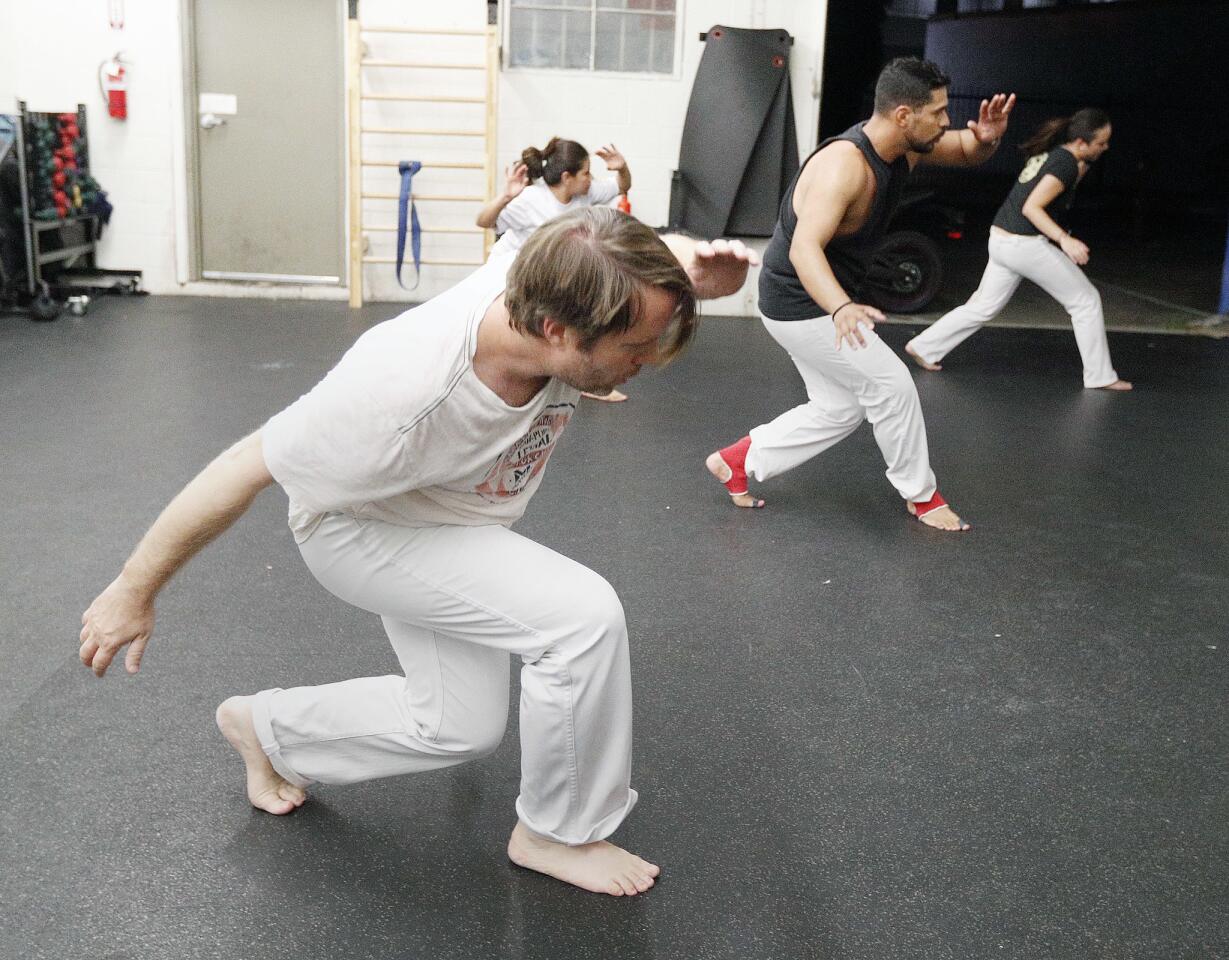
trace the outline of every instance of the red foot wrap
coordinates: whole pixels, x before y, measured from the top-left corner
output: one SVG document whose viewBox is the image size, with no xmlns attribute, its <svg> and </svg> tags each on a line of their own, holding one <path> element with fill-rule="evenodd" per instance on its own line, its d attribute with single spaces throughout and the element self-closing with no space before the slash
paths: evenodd
<svg viewBox="0 0 1229 960">
<path fill-rule="evenodd" d="M 916 512 L 916 516 L 920 518 L 931 512 L 942 507 L 947 506 L 947 503 L 940 493 L 936 490 L 930 499 L 926 501 L 915 501 L 914 505 Z"/>
<path fill-rule="evenodd" d="M 731 470 L 731 478 L 723 483 L 731 495 L 737 496 L 748 493 L 747 476 L 745 470 L 745 460 L 752 441 L 749 435 L 721 450 L 717 453 Z"/>
</svg>

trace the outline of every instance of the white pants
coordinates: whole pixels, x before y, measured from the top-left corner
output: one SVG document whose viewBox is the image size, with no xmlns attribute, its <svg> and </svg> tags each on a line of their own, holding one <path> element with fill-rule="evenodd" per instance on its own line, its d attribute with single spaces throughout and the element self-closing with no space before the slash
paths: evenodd
<svg viewBox="0 0 1229 960">
<path fill-rule="evenodd" d="M 936 489 L 935 477 L 930 467 L 924 420 L 916 389 L 908 368 L 873 331 L 861 328 L 867 346 L 852 350 L 847 343 L 837 350 L 835 326 L 830 316 L 798 321 L 777 321 L 762 317 L 769 334 L 788 352 L 804 381 L 809 401 L 750 431 L 751 443 L 745 464 L 747 472 L 762 481 L 787 471 L 824 451 L 855 431 L 867 419 L 887 465 L 886 476 L 906 501 L 929 501 Z"/>
<path fill-rule="evenodd" d="M 1030 280 L 1059 302 L 1069 313 L 1083 365 L 1083 381 L 1086 388 L 1103 387 L 1119 379 L 1110 359 L 1099 293 L 1078 266 L 1043 236 L 1026 236 L 991 230 L 988 246 L 989 261 L 978 289 L 966 304 L 947 313 L 910 342 L 908 347 L 929 362 L 936 363 L 981 326 L 992 319 L 1004 308 L 1023 278 Z"/>
<path fill-rule="evenodd" d="M 309 569 L 327 589 L 350 604 L 380 615 L 405 675 L 364 678 L 317 686 L 262 691 L 253 699 L 256 731 L 274 768 L 291 783 L 345 783 L 447 767 L 493 752 L 503 737 L 508 712 L 509 653 L 522 658 L 520 717 L 522 777 L 516 812 L 531 831 L 562 843 L 579 844 L 605 838 L 617 828 L 638 799 L 630 786 L 632 700 L 627 633 L 622 606 L 612 587 L 593 571 L 501 526 L 407 528 L 335 514 L 327 517 L 300 548 Z"/>
</svg>

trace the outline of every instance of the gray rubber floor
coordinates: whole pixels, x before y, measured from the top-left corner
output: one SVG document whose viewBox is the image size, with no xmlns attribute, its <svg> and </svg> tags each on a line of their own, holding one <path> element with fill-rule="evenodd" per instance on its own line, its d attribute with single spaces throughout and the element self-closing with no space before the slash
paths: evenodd
<svg viewBox="0 0 1229 960">
<path fill-rule="evenodd" d="M 867 429 L 790 474 L 759 487 L 768 509 L 736 512 L 700 466 L 706 453 L 801 399 L 800 380 L 758 323 L 713 318 L 678 365 L 631 382 L 625 406 L 587 405 L 568 431 L 521 530 L 601 571 L 622 593 L 633 632 L 638 809 L 615 838 L 664 865 L 660 884 L 643 897 L 614 901 L 511 867 L 503 856 L 519 774 L 515 730 L 492 758 L 441 774 L 316 789 L 308 805 L 285 819 L 255 813 L 242 795 L 241 766 L 212 727 L 213 707 L 228 694 L 395 670 L 377 620 L 340 604 L 309 578 L 284 524 L 285 497 L 274 489 L 163 592 L 158 630 L 140 676 L 94 679 L 76 660 L 79 613 L 109 580 L 160 507 L 217 451 L 309 388 L 365 326 L 396 311 L 376 305 L 355 316 L 339 304 L 154 298 L 99 301 L 89 316 L 46 325 L 0 316 L 0 579 L 0 867 L 0 957 L 9 958 L 732 958 L 1204 958 L 1229 956 L 1226 653 L 1229 343 L 1197 337 L 1113 335 L 1118 370 L 1139 385 L 1130 396 L 1083 391 L 1069 332 L 987 330 L 950 357 L 942 375 L 917 374 L 942 490 L 977 526 L 968 536 L 940 535 L 906 519 Z M 895 325 L 881 332 L 898 349 L 911 331 Z"/>
<path fill-rule="evenodd" d="M 1107 329 L 1122 332 L 1182 334 L 1229 337 L 1229 316 L 1217 313 L 1225 253 L 1225 221 L 1184 219 L 1159 231 L 1137 232 L 1121 219 L 1084 211 L 1075 233 L 1089 244 L 1092 257 L 1084 270 L 1101 295 Z M 979 285 L 987 262 L 988 217 L 975 211 L 962 240 L 941 242 L 944 284 L 925 312 L 901 320 L 928 323 L 967 301 Z M 1069 319 L 1061 306 L 1037 286 L 1025 280 L 992 325 L 996 326 L 1069 330 Z"/>
<path fill-rule="evenodd" d="M 1220 338 L 1229 337 L 1229 316 L 1214 313 L 1216 299 L 1183 296 L 1183 291 L 1166 289 L 1164 284 L 1156 284 L 1161 272 L 1155 264 L 1148 267 L 1142 275 L 1133 277 L 1119 269 L 1112 270 L 1098 261 L 1097 268 L 1087 271 L 1101 297 L 1107 328 L 1112 331 L 1157 334 L 1194 334 Z M 978 251 L 970 245 L 950 244 L 943 250 L 945 277 L 943 290 L 923 313 L 893 318 L 893 322 L 931 323 L 948 311 L 964 304 L 978 288 L 987 260 L 984 242 Z M 989 323 L 990 327 L 1041 328 L 1070 331 L 1070 321 L 1062 306 L 1033 284 L 1025 280 L 1000 314 Z M 1206 303 L 1210 299 L 1212 306 L 1196 307 L 1190 303 Z M 1202 269 L 1205 276 L 1211 269 Z"/>
</svg>

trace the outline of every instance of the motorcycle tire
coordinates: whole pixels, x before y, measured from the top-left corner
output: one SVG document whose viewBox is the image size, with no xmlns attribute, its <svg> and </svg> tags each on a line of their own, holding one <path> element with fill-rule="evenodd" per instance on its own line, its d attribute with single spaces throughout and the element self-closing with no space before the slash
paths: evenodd
<svg viewBox="0 0 1229 960">
<path fill-rule="evenodd" d="M 888 313 L 911 313 L 926 309 L 942 287 L 943 275 L 942 262 L 938 246 L 932 239 L 918 232 L 904 230 L 890 233 L 881 242 L 874 252 L 867 278 L 867 300 Z"/>
</svg>

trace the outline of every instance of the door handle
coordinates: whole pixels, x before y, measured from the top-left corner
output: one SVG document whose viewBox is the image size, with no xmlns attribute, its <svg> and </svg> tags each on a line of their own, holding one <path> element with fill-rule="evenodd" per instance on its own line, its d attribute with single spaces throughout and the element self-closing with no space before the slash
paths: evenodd
<svg viewBox="0 0 1229 960">
<path fill-rule="evenodd" d="M 199 121 L 201 128 L 206 129 L 211 129 L 218 126 L 225 125 L 227 122 L 225 118 L 218 117 L 216 114 L 209 112 L 200 114 Z"/>
</svg>

